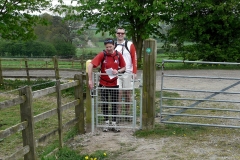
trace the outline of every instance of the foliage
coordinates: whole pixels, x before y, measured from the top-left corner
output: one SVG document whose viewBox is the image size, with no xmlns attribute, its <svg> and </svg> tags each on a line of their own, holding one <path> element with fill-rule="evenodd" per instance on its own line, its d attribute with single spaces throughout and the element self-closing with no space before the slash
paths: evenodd
<svg viewBox="0 0 240 160">
<path fill-rule="evenodd" d="M 29 57 L 48 56 L 53 56 L 57 54 L 57 51 L 53 45 L 53 44 L 45 42 L 35 41 L 2 41 L 4 40 L 0 41 L 0 55 L 5 57 L 18 56 L 22 57 L 25 56 Z"/>
<path fill-rule="evenodd" d="M 239 55 L 240 51 L 239 46 L 240 29 L 239 31 L 240 23 L 240 2 L 233 0 L 220 0 L 222 1 L 211 0 L 197 1 L 193 0 L 181 1 L 177 1 L 167 0 L 168 3 L 166 15 L 169 17 L 167 22 L 171 23 L 172 28 L 168 31 L 168 42 L 170 43 L 174 42 L 185 57 L 183 59 L 193 60 L 216 61 L 239 61 Z M 188 41 L 196 43 L 191 46 L 187 46 L 183 47 L 183 41 Z"/>
<path fill-rule="evenodd" d="M 10 57 L 14 56 L 23 57 L 51 57 L 56 55 L 61 57 L 70 58 L 76 55 L 76 47 L 70 43 L 67 43 L 63 41 L 56 41 L 53 43 L 48 42 L 32 41 L 0 41 L 0 54 L 1 56 Z"/>
<path fill-rule="evenodd" d="M 106 158 L 107 158 L 107 154 L 103 151 L 97 151 L 94 153 L 90 155 L 79 155 L 77 152 L 66 147 L 65 147 L 61 149 L 56 153 L 56 155 L 51 156 L 47 158 L 40 158 L 43 160 L 56 160 L 54 159 L 63 160 L 67 160 L 65 159 L 72 160 L 102 160 Z"/>
<path fill-rule="evenodd" d="M 44 24 L 45 23 L 38 15 L 34 15 L 34 13 L 40 13 L 45 9 L 51 6 L 51 0 L 40 0 L 36 1 L 30 0 L 16 0 L 12 1 L 0 0 L 0 4 L 1 8 L 0 13 L 0 34 L 2 38 L 6 39 L 10 39 L 14 40 L 18 39 L 23 40 L 27 40 L 35 37 L 33 28 L 36 24 L 40 23 Z"/>
<path fill-rule="evenodd" d="M 70 6 L 62 5 L 59 10 L 59 5 L 56 10 L 61 13 L 65 13 L 67 20 L 78 21 L 84 21 L 84 25 L 80 29 L 80 33 L 96 24 L 97 32 L 105 32 L 109 31 L 111 35 L 115 36 L 115 29 L 119 26 L 123 26 L 127 32 L 127 36 L 131 38 L 137 50 L 138 62 L 141 62 L 143 44 L 143 40 L 150 37 L 154 35 L 158 37 L 162 35 L 159 29 L 160 27 L 160 22 L 163 15 L 159 14 L 165 10 L 165 5 L 162 0 L 126 0 L 108 0 L 104 1 L 100 0 L 77 0 L 78 5 L 74 6 Z"/>
</svg>

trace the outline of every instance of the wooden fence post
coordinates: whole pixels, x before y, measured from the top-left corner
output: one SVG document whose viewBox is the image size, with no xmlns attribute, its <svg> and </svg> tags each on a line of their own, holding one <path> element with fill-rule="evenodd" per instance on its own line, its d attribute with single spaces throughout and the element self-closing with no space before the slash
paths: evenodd
<svg viewBox="0 0 240 160">
<path fill-rule="evenodd" d="M 3 85 L 3 80 L 2 69 L 1 58 L 0 60 L 0 85 Z"/>
<path fill-rule="evenodd" d="M 143 97 L 142 101 L 143 109 L 143 114 L 142 119 L 143 129 L 152 129 L 154 128 L 155 120 L 155 98 L 156 78 L 156 57 L 157 49 L 156 40 L 152 39 L 148 39 L 144 41 L 143 63 Z"/>
<path fill-rule="evenodd" d="M 27 77 L 28 82 L 30 82 L 29 72 L 28 65 L 28 61 L 25 57 L 24 62 L 25 60 L 25 65 Z"/>
<path fill-rule="evenodd" d="M 80 134 L 84 134 L 85 132 L 85 120 L 84 107 L 83 90 L 84 85 L 83 82 L 83 76 L 81 73 L 80 75 L 76 75 L 74 76 L 74 80 L 78 80 L 79 81 L 79 85 L 75 87 L 75 94 L 74 92 L 75 96 L 75 99 L 77 99 L 81 102 L 79 104 L 75 106 L 75 114 L 77 119 L 78 117 L 78 123 L 76 125 Z"/>
<path fill-rule="evenodd" d="M 20 104 L 20 110 L 21 118 L 21 122 L 26 121 L 28 122 L 28 124 L 27 128 L 22 131 L 23 142 L 23 146 L 29 145 L 30 151 L 25 155 L 24 156 L 24 160 L 37 160 L 36 151 L 36 145 L 34 133 L 34 123 L 33 114 L 32 103 L 33 99 L 32 95 L 32 91 L 31 87 L 27 86 L 23 88 L 19 90 L 19 95 L 21 96 L 25 95 L 26 96 L 26 100 L 24 103 Z"/>
<path fill-rule="evenodd" d="M 59 72 L 58 63 L 57 56 L 54 56 L 53 58 L 54 68 L 55 72 L 55 76 L 56 80 L 59 80 L 60 79 Z"/>
<path fill-rule="evenodd" d="M 62 105 L 61 100 L 61 90 L 60 81 L 58 80 L 56 81 L 56 85 L 57 101 L 57 105 L 58 121 L 58 126 L 59 142 L 59 148 L 61 149 L 63 146 L 63 139 L 62 124 L 62 114 L 61 103 Z"/>
<path fill-rule="evenodd" d="M 81 70 L 83 74 L 84 70 L 84 55 L 82 53 L 81 58 L 81 63 L 80 61 L 81 65 Z"/>
</svg>

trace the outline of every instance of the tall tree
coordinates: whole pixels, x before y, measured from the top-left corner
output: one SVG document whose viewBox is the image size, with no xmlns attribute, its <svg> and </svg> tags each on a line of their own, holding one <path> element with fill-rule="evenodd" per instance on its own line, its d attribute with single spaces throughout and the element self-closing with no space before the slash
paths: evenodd
<svg viewBox="0 0 240 160">
<path fill-rule="evenodd" d="M 36 0 L 38 1 L 30 0 L 0 0 L 0 36 L 5 39 L 12 39 L 10 40 L 20 39 L 24 40 L 29 39 L 35 37 L 34 35 L 34 31 L 33 26 L 34 26 L 38 23 L 43 23 L 43 21 L 40 21 L 41 19 L 37 14 L 41 13 L 42 11 L 51 6 L 51 4 L 52 0 Z"/>
<path fill-rule="evenodd" d="M 158 28 L 160 28 L 159 21 L 161 21 L 162 16 L 161 12 L 164 12 L 165 8 L 165 5 L 162 0 L 104 0 L 106 1 L 98 0 L 78 0 L 76 6 L 70 6 L 62 5 L 61 11 L 66 11 L 68 8 L 68 13 L 65 18 L 77 21 L 81 21 L 86 20 L 80 31 L 84 31 L 90 27 L 94 24 L 96 24 L 97 32 L 107 32 L 107 31 L 115 37 L 115 31 L 118 26 L 124 27 L 127 31 L 127 37 L 130 37 L 134 44 L 137 50 L 138 62 L 141 62 L 143 42 L 143 40 L 151 36 L 155 36 L 159 37 L 161 34 Z"/>
<path fill-rule="evenodd" d="M 240 34 L 240 2 L 235 0 L 203 0 L 199 1 L 193 0 L 186 0 L 182 1 L 176 0 L 166 0 L 167 2 L 168 14 L 172 29 L 169 30 L 169 37 L 170 42 L 175 42 L 181 45 L 185 41 L 190 41 L 195 43 L 193 49 L 199 51 L 197 56 L 192 54 L 193 58 L 211 61 L 225 61 L 229 60 L 233 61 L 240 60 L 240 49 L 235 46 L 239 46 Z"/>
</svg>

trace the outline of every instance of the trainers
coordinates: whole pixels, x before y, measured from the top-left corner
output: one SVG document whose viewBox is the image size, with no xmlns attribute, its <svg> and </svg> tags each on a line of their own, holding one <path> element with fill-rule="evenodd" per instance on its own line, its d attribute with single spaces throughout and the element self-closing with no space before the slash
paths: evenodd
<svg viewBox="0 0 240 160">
<path fill-rule="evenodd" d="M 116 122 L 112 122 L 112 130 L 115 132 L 120 132 L 120 130 L 117 126 L 117 123 Z"/>
<path fill-rule="evenodd" d="M 109 120 L 107 120 L 106 122 L 105 120 L 105 125 L 103 129 L 103 132 L 108 132 L 109 122 Z"/>
</svg>

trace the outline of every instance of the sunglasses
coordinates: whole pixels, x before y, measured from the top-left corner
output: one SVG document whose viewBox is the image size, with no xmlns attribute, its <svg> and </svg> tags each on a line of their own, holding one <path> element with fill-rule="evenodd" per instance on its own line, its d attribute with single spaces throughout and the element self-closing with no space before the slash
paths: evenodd
<svg viewBox="0 0 240 160">
<path fill-rule="evenodd" d="M 120 35 L 124 35 L 126 33 L 121 33 L 119 32 L 116 34 Z"/>
<path fill-rule="evenodd" d="M 109 44 L 114 44 L 114 41 L 110 39 L 104 41 L 104 45 L 108 44 L 111 43 Z"/>
</svg>

